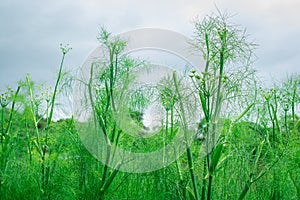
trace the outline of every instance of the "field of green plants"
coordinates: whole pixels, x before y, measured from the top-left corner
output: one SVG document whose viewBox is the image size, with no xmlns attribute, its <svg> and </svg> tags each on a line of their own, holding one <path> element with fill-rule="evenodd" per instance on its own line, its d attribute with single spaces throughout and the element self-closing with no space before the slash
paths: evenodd
<svg viewBox="0 0 300 200">
<path fill-rule="evenodd" d="M 1 91 L 0 102 L 0 134 L 0 199 L 49 199 L 150 200 L 186 200 L 276 199 L 296 200 L 300 198 L 300 75 L 295 74 L 280 82 L 274 82 L 272 88 L 265 88 L 254 69 L 256 44 L 252 43 L 247 34 L 241 27 L 230 22 L 230 18 L 223 14 L 213 14 L 194 21 L 194 35 L 191 41 L 191 46 L 194 52 L 202 55 L 205 63 L 201 70 L 193 69 L 185 73 L 173 72 L 155 86 L 146 89 L 135 86 L 136 75 L 147 68 L 147 61 L 133 58 L 123 53 L 127 43 L 102 28 L 97 38 L 101 47 L 106 51 L 107 58 L 91 65 L 89 69 L 89 79 L 83 80 L 76 76 L 67 75 L 64 69 L 64 61 L 72 51 L 68 46 L 61 46 L 62 57 L 55 85 L 48 89 L 34 82 L 28 73 L 18 84 L 17 88 Z M 185 152 L 168 165 L 156 170 L 134 173 L 134 167 L 126 171 L 124 166 L 135 162 L 116 155 L 116 147 L 137 153 L 150 153 L 171 144 L 174 139 L 180 139 Z M 79 120 L 77 113 L 67 119 L 54 120 L 54 113 L 60 106 L 60 99 L 68 99 L 73 92 L 72 86 L 80 83 L 85 101 L 79 102 L 82 108 L 90 111 L 90 117 Z M 152 95 L 156 95 L 155 103 L 163 110 L 159 126 L 150 131 L 145 126 L 143 119 L 147 108 L 153 100 Z M 91 153 L 87 141 L 96 147 L 106 162 L 100 162 L 98 156 Z M 170 157 L 176 155 L 175 148 L 173 152 L 162 150 L 164 165 Z M 149 166 L 148 159 L 138 165 Z M 102 137 L 98 137 L 92 131 L 100 133 Z"/>
</svg>

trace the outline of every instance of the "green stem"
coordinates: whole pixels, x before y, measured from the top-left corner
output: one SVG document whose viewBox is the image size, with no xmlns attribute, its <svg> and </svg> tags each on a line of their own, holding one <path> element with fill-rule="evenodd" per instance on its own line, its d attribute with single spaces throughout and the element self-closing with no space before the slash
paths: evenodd
<svg viewBox="0 0 300 200">
<path fill-rule="evenodd" d="M 202 183 L 201 196 L 201 200 L 205 200 L 205 195 L 206 181 L 207 167 L 206 158 L 204 158 L 203 161 L 204 163 L 203 168 Z"/>
<path fill-rule="evenodd" d="M 167 113 L 169 113 L 166 109 L 166 119 L 165 132 L 163 138 L 163 146 L 167 145 L 166 144 L 166 141 L 168 133 L 168 122 L 169 124 L 168 120 L 169 114 Z M 165 168 L 165 147 L 163 150 L 163 158 L 164 166 Z M 164 173 L 165 173 L 165 169 L 164 168 Z"/>
<path fill-rule="evenodd" d="M 29 161 L 31 164 L 32 160 L 32 154 L 31 141 L 30 134 L 28 128 L 28 126 L 26 118 L 25 117 L 25 121 L 26 133 L 27 141 L 29 156 Z"/>
<path fill-rule="evenodd" d="M 37 122 L 36 116 L 34 111 L 35 109 L 34 104 L 34 100 L 32 88 L 30 78 L 31 77 L 27 74 L 26 78 L 29 91 L 31 107 L 30 112 L 31 110 L 31 115 L 33 120 L 36 134 L 37 138 L 36 143 L 37 141 L 37 147 L 40 154 L 41 154 L 40 147 L 40 139 L 38 127 Z"/>
<path fill-rule="evenodd" d="M 1 127 L 2 125 L 1 139 L 2 149 L 3 147 L 3 142 L 5 134 L 4 131 L 4 107 L 2 107 L 1 110 Z"/>
<path fill-rule="evenodd" d="M 19 92 L 21 88 L 21 86 L 18 86 L 18 87 L 14 95 L 14 99 L 13 100 L 10 114 L 9 119 L 9 123 L 7 127 L 6 132 L 7 133 L 9 132 L 12 124 L 13 113 L 15 108 L 16 98 L 17 97 Z"/>
<path fill-rule="evenodd" d="M 239 200 L 243 200 L 248 192 L 252 183 L 251 181 L 247 181 L 247 182 L 244 187 L 241 194 L 240 195 L 238 199 Z"/>
<path fill-rule="evenodd" d="M 170 128 L 171 134 L 169 135 L 173 136 L 174 130 L 173 131 L 174 127 L 174 107 L 172 107 L 171 110 L 171 121 Z"/>
<path fill-rule="evenodd" d="M 166 155 L 165 149 L 164 147 L 163 149 L 163 166 L 164 164 L 163 174 L 165 182 L 164 187 L 164 193 L 167 189 L 166 173 L 166 163 L 165 165 L 166 161 L 165 159 Z M 168 124 L 169 112 L 170 111 L 166 110 L 166 119 L 165 132 L 163 136 L 163 145 L 165 148 L 166 143 L 166 139 L 168 134 Z"/>
<path fill-rule="evenodd" d="M 53 115 L 53 113 L 55 102 L 56 97 L 59 83 L 62 75 L 62 71 L 64 60 L 66 53 L 67 52 L 63 52 L 63 54 L 60 65 L 59 69 L 58 78 L 57 76 L 55 87 L 53 92 L 53 96 L 52 96 L 50 112 L 49 117 L 47 121 L 47 129 L 48 129 L 51 123 Z"/>
<path fill-rule="evenodd" d="M 214 148 L 214 146 L 216 142 L 216 121 L 219 116 L 220 112 L 221 104 L 221 92 L 222 82 L 224 67 L 224 60 L 225 62 L 224 56 L 226 41 L 226 29 L 224 33 L 223 32 L 222 44 L 220 52 L 220 66 L 219 73 L 217 90 L 215 107 L 213 119 L 212 130 L 212 136 L 211 134 L 212 140 L 212 144 Z M 209 174 L 208 184 L 207 199 L 208 200 L 212 199 L 211 198 L 212 190 L 212 184 L 213 178 L 212 174 Z M 210 155 L 207 156 L 207 160 L 208 168 L 210 168 L 211 167 L 210 158 L 211 160 Z M 212 155 L 214 150 L 211 151 Z"/>
<path fill-rule="evenodd" d="M 210 200 L 211 199 L 212 191 L 212 187 L 213 175 L 211 174 L 209 174 L 208 181 L 208 187 L 207 196 L 207 200 Z"/>
<path fill-rule="evenodd" d="M 184 132 L 185 140 L 186 143 L 188 164 L 191 177 L 194 191 L 195 198 L 196 200 L 200 200 L 197 183 L 196 177 L 194 171 L 192 153 L 190 147 L 189 148 L 188 135 L 187 122 L 184 108 L 181 95 L 179 91 L 178 81 L 177 80 L 176 71 L 174 71 L 173 74 L 173 79 L 178 97 L 180 108 L 182 116 Z"/>
<path fill-rule="evenodd" d="M 285 130 L 285 136 L 289 135 L 288 134 L 288 129 L 287 116 L 287 111 L 285 108 L 284 112 L 284 116 Z"/>
<path fill-rule="evenodd" d="M 106 183 L 106 179 L 108 174 L 108 165 L 110 161 L 111 149 L 111 145 L 109 144 L 107 144 L 107 148 L 106 151 L 107 151 L 106 155 L 106 159 L 104 169 L 102 176 L 102 186 Z"/>
<path fill-rule="evenodd" d="M 296 89 L 297 89 L 296 81 L 294 84 L 293 90 L 292 105 L 292 115 L 293 123 L 294 125 L 296 121 L 295 120 L 295 102 L 297 93 Z"/>
<path fill-rule="evenodd" d="M 121 167 L 122 163 L 119 163 L 113 171 L 106 182 L 103 184 L 100 190 L 100 200 L 104 199 L 103 198 L 103 196 L 111 184 L 118 172 L 119 172 L 119 168 Z"/>
<path fill-rule="evenodd" d="M 96 127 L 97 121 L 95 108 L 95 104 L 93 98 L 92 90 L 93 80 L 94 72 L 93 74 L 94 70 L 94 62 L 91 66 L 90 72 L 90 76 L 89 81 L 87 86 L 88 88 L 89 98 L 93 112 L 94 117 L 95 129 Z"/>
<path fill-rule="evenodd" d="M 114 71 L 115 71 L 114 68 L 114 47 L 111 51 L 110 49 L 110 72 L 109 85 L 110 95 L 112 108 L 114 112 L 116 112 L 115 101 L 114 102 L 113 90 L 115 81 L 114 78 L 115 80 Z"/>
</svg>

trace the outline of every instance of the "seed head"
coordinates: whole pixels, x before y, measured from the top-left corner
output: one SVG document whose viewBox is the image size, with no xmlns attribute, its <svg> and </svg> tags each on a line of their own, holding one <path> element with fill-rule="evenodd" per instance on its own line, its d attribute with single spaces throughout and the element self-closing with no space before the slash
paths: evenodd
<svg viewBox="0 0 300 200">
<path fill-rule="evenodd" d="M 199 80 L 202 78 L 198 75 L 195 75 L 195 78 Z"/>
</svg>

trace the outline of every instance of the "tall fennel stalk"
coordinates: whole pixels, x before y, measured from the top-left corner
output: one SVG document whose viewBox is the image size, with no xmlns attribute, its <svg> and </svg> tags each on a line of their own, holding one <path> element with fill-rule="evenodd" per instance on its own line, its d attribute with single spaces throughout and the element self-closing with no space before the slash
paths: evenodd
<svg viewBox="0 0 300 200">
<path fill-rule="evenodd" d="M 48 111 L 48 107 L 50 106 L 50 111 L 46 113 L 47 119 L 46 129 L 45 127 L 46 134 L 44 140 L 41 138 L 38 123 L 41 119 L 39 116 L 39 113 L 37 103 L 36 105 L 37 100 L 34 94 L 33 85 L 31 81 L 30 76 L 27 74 L 26 78 L 30 101 L 30 108 L 31 118 L 32 118 L 35 130 L 36 138 L 33 142 L 41 159 L 41 191 L 45 191 L 50 177 L 50 172 L 49 174 L 50 168 L 47 164 L 46 155 L 46 154 L 51 152 L 48 152 L 48 137 L 50 130 L 51 132 L 50 126 L 52 121 L 56 98 L 58 91 L 59 84 L 61 80 L 63 71 L 63 67 L 65 56 L 71 49 L 72 48 L 67 47 L 63 47 L 61 44 L 62 57 L 56 82 L 54 90 L 51 95 L 52 95 L 51 101 L 46 98 L 47 105 L 46 106 L 46 111 Z M 46 192 L 45 194 L 42 194 L 47 196 Z M 30 156 L 30 162 L 31 160 L 31 155 Z M 31 154 L 31 150 L 30 153 Z"/>
<path fill-rule="evenodd" d="M 201 198 L 209 200 L 212 199 L 213 187 L 213 178 L 215 175 L 215 166 L 219 163 L 213 163 L 219 160 L 212 157 L 219 158 L 218 148 L 222 148 L 222 144 L 218 140 L 217 136 L 220 134 L 217 129 L 218 120 L 220 119 L 220 112 L 226 100 L 229 98 L 233 99 L 239 96 L 236 93 L 240 91 L 239 84 L 248 79 L 247 75 L 250 73 L 247 68 L 251 62 L 252 51 L 254 44 L 248 42 L 244 30 L 240 30 L 237 26 L 228 22 L 229 17 L 226 13 L 224 14 L 220 12 L 216 15 L 207 16 L 201 21 L 196 21 L 195 26 L 196 30 L 193 44 L 196 49 L 200 50 L 206 63 L 204 70 L 201 74 L 198 74 L 195 69 L 190 76 L 198 93 L 205 124 L 204 133 L 206 144 L 206 157 L 204 161 L 204 167 L 201 194 Z M 231 80 L 227 80 L 229 74 L 229 67 L 235 67 L 235 65 L 240 66 L 231 71 Z M 245 74 L 245 77 L 239 79 L 235 75 L 234 70 L 239 73 Z"/>
<path fill-rule="evenodd" d="M 163 146 L 165 146 L 165 140 L 169 137 L 173 137 L 175 133 L 174 126 L 174 114 L 175 106 L 178 102 L 178 99 L 176 91 L 172 87 L 172 79 L 167 78 L 162 81 L 162 85 L 159 89 L 161 103 L 165 110 L 166 115 L 165 116 L 165 133 L 163 139 Z M 186 187 L 184 183 L 181 167 L 179 159 L 176 159 L 175 164 L 176 164 L 176 168 L 179 178 L 179 188 L 178 195 L 182 195 L 185 200 L 187 198 L 186 193 Z M 166 178 L 165 167 L 164 170 L 164 179 L 167 179 Z M 167 183 L 165 183 L 165 190 L 167 187 Z M 176 149 L 174 149 L 174 150 L 176 154 Z M 165 155 L 165 150 L 164 153 L 163 151 L 164 155 L 163 158 Z"/>
<path fill-rule="evenodd" d="M 99 199 L 104 199 L 107 191 L 118 173 L 123 161 L 116 164 L 113 169 L 108 168 L 114 161 L 116 151 L 112 149 L 112 144 L 118 145 L 122 130 L 118 125 L 115 115 L 119 111 L 118 100 L 127 88 L 131 78 L 130 75 L 131 71 L 135 66 L 134 61 L 125 56 L 122 56 L 123 51 L 126 46 L 126 42 L 120 39 L 121 38 L 112 37 L 111 34 L 102 28 L 97 39 L 104 48 L 107 55 L 107 61 L 102 60 L 101 62 L 92 64 L 90 71 L 90 78 L 87 84 L 89 100 L 93 110 L 96 122 L 102 133 L 106 142 L 105 158 L 105 162 L 101 176 L 100 184 Z M 102 71 L 96 68 L 98 66 L 102 67 Z M 97 84 L 97 88 L 93 87 Z"/>
<path fill-rule="evenodd" d="M 175 70 L 173 73 L 173 79 L 176 90 L 176 93 L 177 95 L 180 108 L 181 116 L 183 123 L 183 128 L 186 145 L 186 151 L 187 155 L 188 163 L 189 170 L 192 181 L 194 194 L 196 200 L 200 200 L 200 194 L 199 196 L 197 181 L 196 176 L 194 170 L 193 162 L 193 158 L 192 154 L 191 149 L 188 143 L 189 139 L 188 138 L 188 126 L 185 113 L 185 109 L 183 103 L 182 96 L 179 87 L 179 83 L 177 79 L 177 75 Z"/>
</svg>

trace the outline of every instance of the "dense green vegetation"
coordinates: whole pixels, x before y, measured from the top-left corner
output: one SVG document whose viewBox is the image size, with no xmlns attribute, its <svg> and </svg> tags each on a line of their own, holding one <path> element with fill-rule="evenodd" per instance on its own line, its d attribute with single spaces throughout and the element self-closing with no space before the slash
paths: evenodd
<svg viewBox="0 0 300 200">
<path fill-rule="evenodd" d="M 66 79 L 63 70 L 64 59 L 71 48 L 61 47 L 62 59 L 54 89 L 44 89 L 32 82 L 28 74 L 25 81 L 19 81 L 17 89 L 7 89 L 0 97 L 0 131 L 1 135 L 0 160 L 0 199 L 142 199 L 188 199 L 192 200 L 207 199 L 300 199 L 300 121 L 299 117 L 300 95 L 300 75 L 295 75 L 269 89 L 264 89 L 251 66 L 255 44 L 249 42 L 244 31 L 229 22 L 227 15 L 211 15 L 195 22 L 195 34 L 192 42 L 196 52 L 201 53 L 205 61 L 204 71 L 192 70 L 188 76 L 175 72 L 150 91 L 132 87 L 137 73 L 147 67 L 147 63 L 122 54 L 127 42 L 114 37 L 104 29 L 100 30 L 98 39 L 100 44 L 106 51 L 107 60 L 90 65 L 90 77 L 87 81 L 75 80 L 82 83 L 87 98 L 84 106 L 89 106 L 92 114 L 89 122 L 78 122 L 76 116 L 54 122 L 53 117 L 54 110 L 57 106 L 57 97 L 64 94 L 65 87 L 72 79 Z M 100 130 L 105 140 L 114 145 L 132 152 L 151 152 L 161 148 L 172 142 L 178 133 L 182 133 L 182 144 L 185 148 L 185 153 L 169 165 L 158 170 L 141 173 L 123 172 L 125 162 L 115 163 L 115 150 L 112 145 L 101 146 L 106 165 L 99 161 L 87 149 L 81 131 L 88 124 L 85 134 L 90 135 L 89 130 Z M 157 100 L 165 110 L 163 121 L 153 137 L 134 137 L 135 130 L 144 130 L 142 118 L 149 101 L 149 92 L 158 96 Z M 168 160 L 169 152 L 163 151 L 164 159 Z M 188 145 L 191 138 L 195 141 Z M 191 122 L 196 120 L 196 126 Z"/>
</svg>

